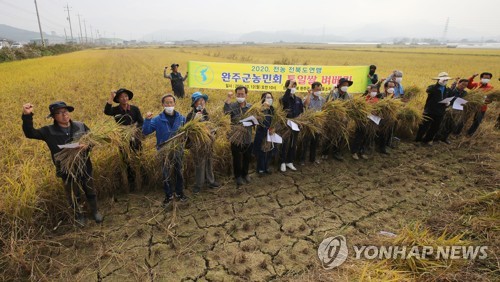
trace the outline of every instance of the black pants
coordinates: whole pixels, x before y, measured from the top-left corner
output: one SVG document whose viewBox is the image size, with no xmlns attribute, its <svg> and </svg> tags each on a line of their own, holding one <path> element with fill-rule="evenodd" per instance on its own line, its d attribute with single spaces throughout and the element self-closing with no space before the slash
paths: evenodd
<svg viewBox="0 0 500 282">
<path fill-rule="evenodd" d="M 183 87 L 181 88 L 173 88 L 174 96 L 176 96 L 178 98 L 184 98 L 185 94 L 184 88 Z"/>
<path fill-rule="evenodd" d="M 127 170 L 127 176 L 129 188 L 130 190 L 134 190 L 135 186 L 136 178 L 137 177 L 136 172 L 131 162 L 131 158 L 133 158 L 137 161 L 139 161 L 137 157 L 137 156 L 142 149 L 142 144 L 140 140 L 138 139 L 134 139 L 129 142 L 130 149 L 130 153 L 134 155 L 128 157 L 128 152 L 122 148 L 120 148 L 120 154 L 125 165 Z M 140 167 L 138 172 L 141 173 L 142 167 Z"/>
<path fill-rule="evenodd" d="M 89 159 L 86 163 L 84 172 L 82 174 L 75 177 L 63 174 L 59 175 L 64 182 L 65 193 L 66 195 L 67 201 L 71 208 L 77 210 L 75 211 L 80 212 L 78 203 L 80 202 L 81 198 L 81 191 L 83 191 L 88 201 L 92 201 L 96 199 L 95 189 L 93 187 L 92 174 L 93 172 L 92 165 Z"/>
<path fill-rule="evenodd" d="M 294 161 L 297 148 L 297 144 L 298 132 L 296 131 L 292 131 L 290 135 L 289 139 L 284 139 L 282 144 L 280 158 L 280 163 L 291 163 Z"/>
<path fill-rule="evenodd" d="M 235 178 L 248 176 L 249 165 L 252 151 L 252 144 L 238 146 L 238 145 L 231 143 L 231 149 L 233 161 L 233 170 Z"/>
<path fill-rule="evenodd" d="M 483 119 L 485 115 L 485 112 L 480 111 L 482 112 L 478 112 L 475 114 L 473 122 L 467 133 L 467 135 L 472 136 L 476 131 L 482 122 Z"/>
<path fill-rule="evenodd" d="M 319 144 L 319 137 L 317 136 L 309 136 L 311 137 L 306 137 L 303 142 L 301 149 L 301 157 L 300 159 L 303 163 L 305 160 L 307 151 L 309 148 L 309 161 L 311 162 L 315 162 L 317 148 Z"/>
<path fill-rule="evenodd" d="M 441 123 L 443 119 L 443 115 L 427 114 L 426 115 L 427 117 L 419 127 L 416 138 L 416 141 L 420 141 L 427 142 L 433 141 L 434 138 L 438 131 L 439 131 Z"/>
<path fill-rule="evenodd" d="M 367 144 L 367 133 L 365 128 L 363 127 L 357 127 L 355 131 L 354 137 L 351 143 L 351 152 L 352 154 L 357 153 L 364 154 Z"/>
</svg>

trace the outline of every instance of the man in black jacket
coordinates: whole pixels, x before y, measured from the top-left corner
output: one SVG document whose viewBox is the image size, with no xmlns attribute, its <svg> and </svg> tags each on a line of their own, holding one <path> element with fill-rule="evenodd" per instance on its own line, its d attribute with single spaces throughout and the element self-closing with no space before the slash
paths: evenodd
<svg viewBox="0 0 500 282">
<path fill-rule="evenodd" d="M 442 103 L 443 100 L 452 96 L 451 89 L 446 86 L 447 82 L 451 79 L 446 72 L 440 72 L 438 76 L 434 78 L 438 82 L 429 86 L 426 91 L 428 95 L 424 108 L 424 113 L 425 119 L 419 127 L 416 138 L 416 142 L 424 142 L 425 145 L 432 146 L 432 142 L 439 129 L 447 107 L 451 103 Z"/>
<path fill-rule="evenodd" d="M 179 64 L 178 64 L 173 63 L 171 66 L 172 73 L 168 74 L 167 73 L 167 67 L 164 68 L 164 78 L 170 79 L 171 80 L 172 92 L 173 90 L 175 96 L 179 98 L 183 98 L 185 94 L 184 87 L 184 82 L 188 77 L 188 72 L 185 73 L 187 74 L 183 77 L 181 73 L 179 72 L 178 71 Z"/>
<path fill-rule="evenodd" d="M 144 120 L 138 107 L 130 104 L 129 101 L 133 99 L 133 92 L 127 89 L 122 88 L 116 91 L 112 91 L 104 109 L 104 113 L 109 116 L 113 116 L 117 123 L 126 126 L 133 125 L 137 127 L 137 136 L 132 136 L 130 142 L 130 148 L 132 152 L 137 153 L 141 150 L 141 130 Z M 120 151 L 123 159 L 127 167 L 127 171 L 128 183 L 131 191 L 134 190 L 136 178 L 135 172 L 130 163 L 126 151 L 122 149 Z M 112 107 L 113 102 L 118 103 L 118 106 Z"/>
<path fill-rule="evenodd" d="M 84 192 L 93 215 L 96 222 L 100 224 L 103 220 L 102 214 L 98 213 L 95 190 L 92 184 L 92 164 L 88 156 L 85 164 L 84 173 L 75 178 L 63 172 L 62 171 L 59 163 L 55 161 L 54 155 L 61 151 L 60 145 L 68 144 L 73 142 L 90 130 L 84 123 L 71 120 L 69 113 L 73 111 L 74 107 L 68 105 L 64 102 L 59 101 L 49 105 L 50 117 L 54 118 L 54 124 L 35 129 L 33 125 L 33 105 L 29 103 L 23 105 L 22 125 L 23 131 L 26 137 L 32 139 L 43 140 L 49 147 L 53 161 L 56 167 L 56 173 L 64 182 L 65 190 L 68 202 L 75 212 L 75 218 L 77 223 L 83 226 L 85 223 L 85 218 L 79 208 L 80 188 Z M 89 148 L 85 145 L 81 145 L 77 148 L 65 150 L 86 150 L 87 155 Z"/>
</svg>

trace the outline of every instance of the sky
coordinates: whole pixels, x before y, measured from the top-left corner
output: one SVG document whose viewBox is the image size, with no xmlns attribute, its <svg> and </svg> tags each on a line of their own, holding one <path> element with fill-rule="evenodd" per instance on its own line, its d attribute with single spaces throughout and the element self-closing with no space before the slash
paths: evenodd
<svg viewBox="0 0 500 282">
<path fill-rule="evenodd" d="M 141 0 L 37 0 L 43 31 L 50 34 L 52 30 L 64 37 L 64 28 L 69 35 L 69 25 L 65 8 L 67 3 L 70 8 L 70 15 L 74 34 L 79 33 L 78 14 L 84 34 L 86 22 L 88 36 L 99 31 L 101 37 L 116 37 L 126 39 L 140 39 L 160 30 L 206 30 L 236 34 L 242 34 L 257 31 L 273 32 L 278 31 L 294 31 L 321 34 L 337 34 L 344 35 L 359 29 L 390 27 L 390 33 L 409 36 L 414 33 L 418 33 L 420 25 L 434 25 L 438 31 L 430 36 L 443 33 L 446 20 L 449 18 L 449 28 L 473 33 L 478 36 L 491 37 L 500 39 L 500 15 L 500 0 L 486 0 L 461 3 L 455 0 L 376 0 L 371 1 L 353 0 L 344 1 L 330 0 L 289 0 L 285 1 L 267 0 L 238 1 L 234 0 Z M 33 31 L 38 31 L 34 0 L 0 0 L 0 23 Z"/>
</svg>

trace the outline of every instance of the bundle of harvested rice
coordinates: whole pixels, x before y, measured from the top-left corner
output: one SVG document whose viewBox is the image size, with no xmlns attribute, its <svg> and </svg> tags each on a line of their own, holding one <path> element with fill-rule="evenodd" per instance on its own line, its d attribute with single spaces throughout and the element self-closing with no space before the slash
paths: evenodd
<svg viewBox="0 0 500 282">
<path fill-rule="evenodd" d="M 403 106 L 403 102 L 398 99 L 382 99 L 373 105 L 373 110 L 375 115 L 379 116 L 382 120 L 378 127 L 384 132 L 387 132 L 392 129 L 395 125 L 398 118 L 398 114 L 400 110 Z"/>
<path fill-rule="evenodd" d="M 397 116 L 397 126 L 396 130 L 398 136 L 406 137 L 410 137 L 414 135 L 419 126 L 425 118 L 421 109 L 420 109 L 413 103 L 408 103 L 401 107 L 400 106 Z"/>
<path fill-rule="evenodd" d="M 330 101 L 324 104 L 323 109 L 326 113 L 327 117 L 324 127 L 324 134 L 325 138 L 324 142 L 329 144 L 337 146 L 345 141 L 348 141 L 349 135 L 347 110 L 344 103 L 338 99 L 334 101 Z"/>
<path fill-rule="evenodd" d="M 298 136 L 299 142 L 307 137 L 322 135 L 324 134 L 324 126 L 327 120 L 327 113 L 324 111 L 306 110 L 299 116 L 293 119 L 292 120 L 298 125 L 300 130 Z"/>
<path fill-rule="evenodd" d="M 363 97 L 356 97 L 356 98 L 344 101 L 344 105 L 347 111 L 347 115 L 350 121 L 354 122 L 356 126 L 365 126 L 368 122 L 368 115 L 372 114 L 372 109 L 373 109 L 372 105 L 367 103 Z"/>
<path fill-rule="evenodd" d="M 108 144 L 115 148 L 119 148 L 130 154 L 130 140 L 133 138 L 140 138 L 140 133 L 135 126 L 123 126 L 115 123 L 107 122 L 99 122 L 91 126 L 92 130 L 80 136 L 74 140 L 75 143 L 79 143 L 81 147 L 72 149 L 66 148 L 62 150 L 54 156 L 62 172 L 74 178 L 85 174 L 85 164 L 88 158 L 89 148 L 91 148 Z"/>
</svg>

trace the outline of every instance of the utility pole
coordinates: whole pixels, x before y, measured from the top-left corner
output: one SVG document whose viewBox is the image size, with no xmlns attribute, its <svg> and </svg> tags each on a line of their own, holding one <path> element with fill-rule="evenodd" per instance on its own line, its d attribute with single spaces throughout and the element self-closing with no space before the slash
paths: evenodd
<svg viewBox="0 0 500 282">
<path fill-rule="evenodd" d="M 65 40 L 66 44 L 68 42 L 67 31 L 66 33 L 66 28 L 64 28 Z"/>
<path fill-rule="evenodd" d="M 45 41 L 44 41 L 42 29 L 40 19 L 39 13 L 37 5 L 37 1 L 35 0 L 34 0 L 37 16 L 39 28 L 42 44 L 43 47 L 45 47 Z"/>
<path fill-rule="evenodd" d="M 83 22 L 84 21 L 85 35 L 85 42 L 86 44 L 88 40 L 87 33 L 86 25 L 86 21 L 84 18 Z"/>
<path fill-rule="evenodd" d="M 94 43 L 94 39 L 93 34 L 92 25 L 90 25 L 91 40 L 92 45 Z"/>
<path fill-rule="evenodd" d="M 446 38 L 448 30 L 449 22 L 450 18 L 448 17 L 446 21 L 443 34 L 442 43 L 445 44 L 446 44 Z"/>
<path fill-rule="evenodd" d="M 83 35 L 82 30 L 80 16 L 82 15 L 78 14 L 78 16 L 77 14 L 79 22 L 80 36 L 80 44 L 84 43 L 83 42 Z"/>
<path fill-rule="evenodd" d="M 71 22 L 70 15 L 69 11 L 70 13 L 70 11 L 68 3 L 66 7 L 65 7 L 68 14 L 67 20 L 68 20 L 70 28 L 71 42 L 73 43 L 74 41 Z"/>
</svg>

